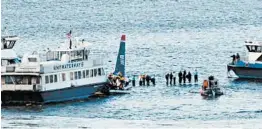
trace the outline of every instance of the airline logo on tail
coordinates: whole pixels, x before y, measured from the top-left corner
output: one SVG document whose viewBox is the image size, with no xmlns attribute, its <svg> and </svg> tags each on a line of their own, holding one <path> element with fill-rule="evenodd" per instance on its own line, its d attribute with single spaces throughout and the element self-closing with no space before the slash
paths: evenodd
<svg viewBox="0 0 262 129">
<path fill-rule="evenodd" d="M 126 39 L 125 35 L 122 35 L 119 49 L 116 63 L 114 74 L 117 75 L 119 73 L 121 73 L 125 78 L 125 39 Z"/>
<path fill-rule="evenodd" d="M 121 65 L 125 65 L 125 55 L 120 55 L 120 59 Z"/>
</svg>

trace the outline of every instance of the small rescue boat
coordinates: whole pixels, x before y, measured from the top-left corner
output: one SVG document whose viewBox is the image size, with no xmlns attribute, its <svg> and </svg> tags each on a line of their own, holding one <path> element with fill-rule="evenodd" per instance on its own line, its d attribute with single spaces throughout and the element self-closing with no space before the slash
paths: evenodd
<svg viewBox="0 0 262 129">
<path fill-rule="evenodd" d="M 209 76 L 208 80 L 204 80 L 202 87 L 202 89 L 200 91 L 201 96 L 218 96 L 223 95 L 223 92 L 222 92 L 220 87 L 218 85 L 218 80 L 213 77 L 214 76 Z"/>
</svg>

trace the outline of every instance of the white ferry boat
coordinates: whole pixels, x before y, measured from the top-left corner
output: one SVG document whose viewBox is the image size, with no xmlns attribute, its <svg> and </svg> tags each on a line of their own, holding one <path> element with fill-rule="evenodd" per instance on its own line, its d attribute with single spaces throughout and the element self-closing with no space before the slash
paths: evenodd
<svg viewBox="0 0 262 129">
<path fill-rule="evenodd" d="M 227 65 L 228 71 L 234 71 L 235 74 L 240 78 L 249 78 L 258 79 L 262 79 L 262 42 L 257 42 L 247 41 L 246 40 L 245 45 L 248 51 L 248 60 L 245 61 L 241 59 L 236 59 L 232 61 L 233 62 Z"/>
<path fill-rule="evenodd" d="M 107 82 L 107 77 L 104 70 L 103 64 L 103 60 L 94 56 L 90 55 L 90 48 L 88 43 L 76 41 L 72 42 L 70 38 L 70 45 L 64 44 L 59 48 L 49 51 L 43 55 L 35 53 L 31 55 L 25 54 L 19 64 L 2 66 L 5 67 L 2 72 L 1 79 L 2 84 L 1 89 L 2 105 L 35 104 L 40 104 L 58 102 L 73 100 L 78 99 L 83 99 L 87 98 L 92 95 L 97 91 L 104 87 Z"/>
</svg>

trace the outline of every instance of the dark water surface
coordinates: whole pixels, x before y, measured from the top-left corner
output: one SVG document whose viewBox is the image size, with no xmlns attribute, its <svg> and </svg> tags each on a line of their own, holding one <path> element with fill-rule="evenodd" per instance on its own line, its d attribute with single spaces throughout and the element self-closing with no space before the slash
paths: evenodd
<svg viewBox="0 0 262 129">
<path fill-rule="evenodd" d="M 65 34 L 72 28 L 74 36 L 81 37 L 92 43 L 93 51 L 101 51 L 106 57 L 105 61 L 109 72 L 113 69 L 120 38 L 123 33 L 127 35 L 127 55 L 126 62 L 128 74 L 148 73 L 157 75 L 157 85 L 153 87 L 134 87 L 131 95 L 113 96 L 102 98 L 96 98 L 85 101 L 73 102 L 54 105 L 46 105 L 42 107 L 33 107 L 27 108 L 23 107 L 15 108 L 7 107 L 2 109 L 2 127 L 33 128 L 41 127 L 54 128 L 114 128 L 118 127 L 123 128 L 129 127 L 140 128 L 176 128 L 191 127 L 202 128 L 209 127 L 214 128 L 225 127 L 248 128 L 262 128 L 262 82 L 253 80 L 238 80 L 231 78 L 227 78 L 226 64 L 231 60 L 230 55 L 239 52 L 241 57 L 245 57 L 244 41 L 248 39 L 262 40 L 262 0 L 232 0 L 228 1 L 212 0 L 137 0 L 131 1 L 123 0 L 112 1 L 106 0 L 2 0 L 2 26 L 7 26 L 10 34 L 18 34 L 21 38 L 15 49 L 20 56 L 27 52 L 42 51 L 49 47 L 55 47 L 66 38 Z M 193 71 L 197 66 L 200 76 L 200 81 L 211 74 L 217 77 L 225 90 L 225 95 L 218 98 L 208 100 L 202 98 L 198 93 L 200 86 L 166 86 L 163 77 L 165 73 L 172 70 L 176 71 L 183 69 Z M 108 62 L 110 59 L 113 63 Z"/>
</svg>

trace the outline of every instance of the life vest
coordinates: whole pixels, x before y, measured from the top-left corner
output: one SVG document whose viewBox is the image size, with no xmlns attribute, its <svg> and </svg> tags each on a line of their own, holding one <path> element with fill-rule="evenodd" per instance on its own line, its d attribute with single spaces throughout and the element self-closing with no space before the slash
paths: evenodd
<svg viewBox="0 0 262 129">
<path fill-rule="evenodd" d="M 123 81 L 126 79 L 124 77 L 120 77 L 120 80 Z"/>
<path fill-rule="evenodd" d="M 204 80 L 203 85 L 204 90 L 205 89 L 208 88 L 208 81 L 206 80 Z"/>
</svg>

